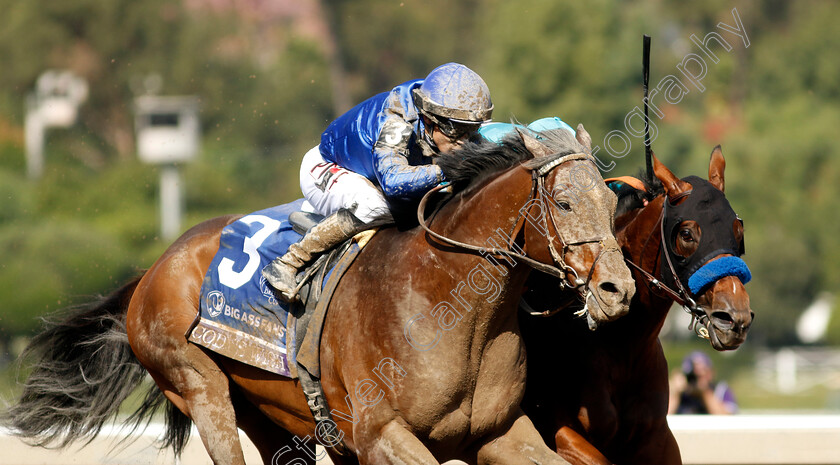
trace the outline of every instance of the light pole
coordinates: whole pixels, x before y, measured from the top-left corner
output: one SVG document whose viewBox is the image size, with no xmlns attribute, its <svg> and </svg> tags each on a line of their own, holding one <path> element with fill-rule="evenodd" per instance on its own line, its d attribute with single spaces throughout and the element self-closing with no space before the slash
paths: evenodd
<svg viewBox="0 0 840 465">
<path fill-rule="evenodd" d="M 53 127 L 66 128 L 72 126 L 77 119 L 78 107 L 86 100 L 88 93 L 88 87 L 85 80 L 68 71 L 49 70 L 43 73 L 36 82 L 35 91 L 27 97 L 26 104 L 25 131 L 25 137 L 27 164 L 27 174 L 30 179 L 40 178 L 43 173 L 44 158 L 45 132 L 47 128 Z"/>
<path fill-rule="evenodd" d="M 198 114 L 198 98 L 191 96 L 142 96 L 135 99 L 135 121 L 138 155 L 141 161 L 161 166 L 160 193 L 161 237 L 166 240 L 173 240 L 179 234 L 182 212 L 182 195 L 179 165 L 192 160 L 199 153 L 200 129 Z"/>
</svg>

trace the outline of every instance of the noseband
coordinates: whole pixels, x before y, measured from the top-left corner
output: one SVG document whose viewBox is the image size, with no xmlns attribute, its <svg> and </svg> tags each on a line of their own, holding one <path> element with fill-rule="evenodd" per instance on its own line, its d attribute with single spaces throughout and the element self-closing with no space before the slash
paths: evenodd
<svg viewBox="0 0 840 465">
<path fill-rule="evenodd" d="M 485 247 L 468 244 L 448 238 L 431 230 L 427 225 L 424 216 L 426 204 L 431 195 L 449 186 L 447 183 L 434 187 L 425 194 L 418 205 L 417 215 L 420 226 L 431 236 L 444 243 L 485 255 L 514 257 L 532 268 L 561 279 L 561 288 L 576 289 L 583 288 L 588 291 L 588 284 L 591 279 L 596 265 L 605 251 L 614 249 L 620 251 L 614 238 L 611 245 L 608 238 L 589 239 L 575 242 L 566 242 L 558 229 L 553 215 L 549 215 L 547 197 L 557 208 L 561 208 L 545 189 L 545 179 L 551 171 L 562 164 L 574 160 L 591 160 L 590 156 L 584 153 L 572 153 L 574 154 L 548 156 L 530 160 L 521 165 L 532 173 L 532 188 L 528 199 L 520 211 L 509 236 L 511 244 L 524 226 L 526 220 L 525 215 L 529 213 L 534 206 L 526 208 L 533 201 L 547 208 L 541 208 L 540 220 L 543 230 L 547 235 L 549 251 L 556 266 L 546 264 L 512 250 L 510 244 L 504 249 Z M 565 255 L 569 247 L 586 245 L 590 243 L 600 243 L 601 248 L 589 271 L 585 281 L 580 278 L 575 270 L 565 262 Z M 551 224 L 562 247 L 562 254 L 554 247 L 554 239 L 548 229 L 547 215 L 551 218 Z"/>
</svg>

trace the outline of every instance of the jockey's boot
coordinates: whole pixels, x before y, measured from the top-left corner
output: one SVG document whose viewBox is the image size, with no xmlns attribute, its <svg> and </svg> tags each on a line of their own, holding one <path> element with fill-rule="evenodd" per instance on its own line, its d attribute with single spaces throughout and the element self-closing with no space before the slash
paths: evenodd
<svg viewBox="0 0 840 465">
<path fill-rule="evenodd" d="M 301 268 L 307 264 L 317 255 L 331 249 L 365 229 L 365 224 L 347 209 L 341 209 L 311 228 L 299 242 L 291 244 L 286 254 L 274 260 L 261 271 L 263 275 L 271 285 L 278 291 L 282 298 L 289 302 L 295 302 L 298 298 L 298 286 L 296 280 L 296 276 Z"/>
</svg>

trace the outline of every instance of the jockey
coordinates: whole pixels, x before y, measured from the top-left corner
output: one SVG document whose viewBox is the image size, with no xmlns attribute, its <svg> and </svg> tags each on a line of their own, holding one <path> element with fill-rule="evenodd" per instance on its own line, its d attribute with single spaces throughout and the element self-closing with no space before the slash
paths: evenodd
<svg viewBox="0 0 840 465">
<path fill-rule="evenodd" d="M 362 102 L 331 123 L 322 135 L 320 144 L 304 155 L 300 172 L 301 189 L 308 203 L 305 208 L 328 217 L 308 232 L 298 243 L 292 244 L 286 254 L 276 259 L 263 270 L 263 274 L 271 285 L 288 301 L 296 300 L 296 274 L 315 255 L 326 251 L 365 229 L 365 225 L 375 219 L 389 216 L 389 203 L 415 200 L 444 179 L 441 169 L 433 163 L 433 157 L 452 150 L 474 135 L 482 123 L 489 121 L 493 108 L 488 87 L 480 76 L 465 66 L 457 63 L 447 63 L 435 69 L 424 79 L 412 80 Z"/>
</svg>

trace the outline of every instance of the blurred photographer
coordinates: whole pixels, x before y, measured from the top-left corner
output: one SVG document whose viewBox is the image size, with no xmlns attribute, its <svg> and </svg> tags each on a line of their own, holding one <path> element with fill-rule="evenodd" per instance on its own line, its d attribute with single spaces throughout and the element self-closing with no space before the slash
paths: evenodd
<svg viewBox="0 0 840 465">
<path fill-rule="evenodd" d="M 668 414 L 715 414 L 724 415 L 736 413 L 738 408 L 734 395 L 731 390 L 725 382 L 714 380 L 714 370 L 710 358 L 704 353 L 695 351 L 688 355 L 683 361 L 681 370 L 674 373 L 670 380 L 670 394 Z"/>
</svg>

